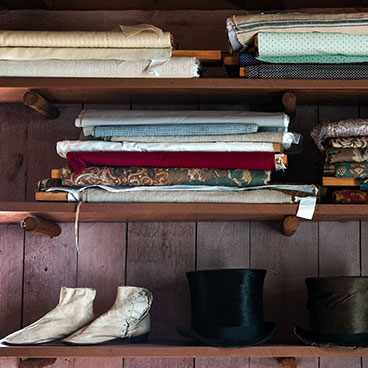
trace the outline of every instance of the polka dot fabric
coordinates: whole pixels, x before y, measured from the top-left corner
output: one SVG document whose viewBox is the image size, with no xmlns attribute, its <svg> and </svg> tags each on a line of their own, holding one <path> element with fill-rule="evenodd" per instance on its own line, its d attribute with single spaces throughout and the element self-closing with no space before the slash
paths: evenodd
<svg viewBox="0 0 368 368">
<path fill-rule="evenodd" d="M 258 59 L 264 61 L 270 62 L 291 63 L 339 63 L 368 62 L 368 34 L 360 34 L 356 35 L 336 33 L 323 33 L 317 32 L 295 33 L 288 33 L 260 32 L 258 35 Z"/>
</svg>

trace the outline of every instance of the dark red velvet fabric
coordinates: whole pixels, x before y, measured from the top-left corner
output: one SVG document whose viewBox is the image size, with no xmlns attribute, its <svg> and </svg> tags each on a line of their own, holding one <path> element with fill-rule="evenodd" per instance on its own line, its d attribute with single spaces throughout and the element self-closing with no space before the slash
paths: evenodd
<svg viewBox="0 0 368 368">
<path fill-rule="evenodd" d="M 104 152 L 68 152 L 67 157 L 68 163 L 75 172 L 79 175 L 86 167 L 93 166 L 131 166 L 166 167 L 205 168 L 243 169 L 258 170 L 275 170 L 275 154 L 272 152 L 168 152 L 164 151 L 152 152 Z"/>
</svg>

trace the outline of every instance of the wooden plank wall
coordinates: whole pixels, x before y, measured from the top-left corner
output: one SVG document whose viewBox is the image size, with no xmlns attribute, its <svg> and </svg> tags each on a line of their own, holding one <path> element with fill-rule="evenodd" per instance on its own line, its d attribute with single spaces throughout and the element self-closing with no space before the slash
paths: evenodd
<svg viewBox="0 0 368 368">
<path fill-rule="evenodd" d="M 1 225 L 0 230 L 0 272 L 2 281 L 0 291 L 0 337 L 36 320 L 56 305 L 61 286 L 89 286 L 97 289 L 95 308 L 96 314 L 101 314 L 114 302 L 117 285 L 140 285 L 148 288 L 154 292 L 154 304 L 152 310 L 152 340 L 184 340 L 174 331 L 177 324 L 190 324 L 189 306 L 189 292 L 184 272 L 192 270 L 237 267 L 266 268 L 267 272 L 265 284 L 265 319 L 279 324 L 279 331 L 273 342 L 296 342 L 292 330 L 295 325 L 307 326 L 305 278 L 309 276 L 346 275 L 367 275 L 367 222 L 302 222 L 296 234 L 289 238 L 280 235 L 280 222 L 247 222 L 148 223 L 80 224 L 80 242 L 81 254 L 77 255 L 74 243 L 74 224 L 62 224 L 62 235 L 52 240 L 32 234 L 26 234 L 16 225 Z M 33 190 L 36 180 L 48 176 L 50 168 L 64 164 L 55 154 L 55 141 L 67 138 L 76 138 L 79 132 L 72 124 L 82 105 L 60 105 L 61 117 L 55 121 L 48 121 L 19 103 L 0 106 L 0 118 L 5 120 L 0 126 L 4 134 L 0 136 L 4 164 L 13 157 L 24 157 L 21 164 L 12 166 L 6 179 L 1 182 L 0 200 L 33 200 Z M 55 368 L 105 367 L 176 367 L 180 368 L 203 367 L 277 367 L 278 363 L 273 359 L 190 359 L 125 359 L 117 358 L 95 359 L 66 359 L 55 362 Z M 320 119 L 333 119 L 368 115 L 368 108 L 356 106 L 299 106 L 294 127 L 308 134 L 311 126 Z M 348 359 L 316 359 L 301 359 L 300 367 L 363 367 L 368 363 L 358 358 Z M 188 106 L 134 106 L 119 108 L 188 108 Z M 14 359 L 0 360 L 0 366 L 6 368 L 14 367 L 16 363 Z M 229 106 L 232 109 L 253 109 L 253 106 Z M 194 109 L 217 108 L 214 106 L 190 106 Z M 217 106 L 225 110 L 228 106 Z M 309 174 L 312 169 L 305 166 Z"/>
<path fill-rule="evenodd" d="M 97 289 L 95 308 L 97 315 L 106 310 L 114 302 L 117 285 L 139 285 L 151 289 L 155 295 L 152 310 L 152 340 L 184 340 L 174 330 L 178 324 L 186 325 L 190 324 L 189 305 L 189 292 L 185 276 L 185 271 L 232 267 L 267 268 L 265 286 L 265 319 L 279 324 L 279 331 L 273 341 L 296 342 L 291 329 L 296 325 L 307 326 L 305 277 L 321 275 L 368 275 L 368 222 L 303 222 L 295 235 L 289 238 L 280 235 L 280 222 L 245 222 L 196 223 L 142 223 L 80 224 L 80 241 L 81 255 L 77 254 L 74 244 L 74 224 L 62 224 L 62 235 L 52 240 L 25 233 L 16 225 L 0 225 L 0 338 L 36 320 L 56 305 L 61 286 L 89 286 Z M 72 123 L 83 105 L 60 105 L 61 117 L 55 121 L 48 121 L 22 104 L 0 105 L 0 151 L 3 173 L 0 177 L 0 201 L 32 201 L 36 181 L 48 176 L 51 168 L 58 167 L 64 163 L 55 153 L 55 142 L 66 138 L 75 139 L 79 133 Z M 215 12 L 211 17 L 205 12 L 175 12 L 175 17 L 170 17 L 168 12 L 87 12 L 80 13 L 60 12 L 51 14 L 43 11 L 0 12 L 1 28 L 14 29 L 110 29 L 118 23 L 147 23 L 147 15 L 154 24 L 172 30 L 185 47 L 227 48 L 224 26 L 224 17 L 234 12 L 230 11 Z M 319 155 L 309 137 L 310 127 L 320 119 L 334 119 L 360 116 L 368 118 L 368 108 L 364 106 L 299 106 L 293 129 L 304 133 L 304 143 L 308 153 L 290 158 L 290 171 L 280 176 L 311 183 L 316 180 Z M 226 367 L 278 367 L 275 359 L 124 359 L 116 358 L 96 359 L 66 359 L 55 362 L 54 368 L 108 367 L 112 368 L 159 367 L 193 368 Z M 316 359 L 300 359 L 300 367 L 307 368 L 347 367 L 358 368 L 368 367 L 368 361 L 359 359 Z M 161 108 L 278 110 L 280 106 L 271 106 L 127 105 L 113 108 L 155 109 Z M 17 359 L 1 359 L 0 366 L 6 368 L 17 367 Z M 190 37 L 185 31 L 192 22 L 192 32 L 212 37 Z"/>
</svg>

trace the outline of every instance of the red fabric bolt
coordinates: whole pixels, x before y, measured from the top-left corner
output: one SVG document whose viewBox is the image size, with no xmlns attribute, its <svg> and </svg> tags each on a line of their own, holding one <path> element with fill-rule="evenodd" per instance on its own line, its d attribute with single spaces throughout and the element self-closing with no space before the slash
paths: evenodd
<svg viewBox="0 0 368 368">
<path fill-rule="evenodd" d="M 272 152 L 168 152 L 164 151 L 150 152 L 105 152 L 68 152 L 67 159 L 69 164 L 76 174 L 80 174 L 86 167 L 93 166 L 139 166 L 158 167 L 212 168 L 233 169 L 266 170 L 275 170 L 275 154 Z"/>
</svg>

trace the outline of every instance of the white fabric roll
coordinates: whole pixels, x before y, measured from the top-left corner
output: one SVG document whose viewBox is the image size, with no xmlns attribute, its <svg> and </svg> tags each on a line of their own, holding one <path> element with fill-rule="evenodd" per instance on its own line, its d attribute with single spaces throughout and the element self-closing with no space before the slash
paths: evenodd
<svg viewBox="0 0 368 368">
<path fill-rule="evenodd" d="M 254 123 L 259 125 L 260 129 L 268 127 L 287 131 L 289 123 L 289 116 L 281 112 L 274 113 L 247 111 L 208 111 L 194 110 L 190 111 L 186 110 L 182 111 L 176 110 L 156 110 L 152 111 L 146 110 L 82 110 L 75 122 L 75 127 L 83 127 L 84 135 L 90 135 L 94 126 L 123 125 L 142 125 L 165 124 L 214 124 L 218 123 L 222 124 L 231 123 Z"/>
<path fill-rule="evenodd" d="M 215 142 L 193 143 L 151 143 L 129 142 L 117 142 L 95 141 L 70 141 L 66 140 L 57 142 L 57 152 L 61 157 L 66 158 L 67 153 L 81 151 L 87 152 L 106 151 L 113 151 L 117 152 L 130 151 L 140 152 L 169 151 L 216 152 L 274 152 L 273 145 L 272 143 L 260 142 Z"/>
</svg>

